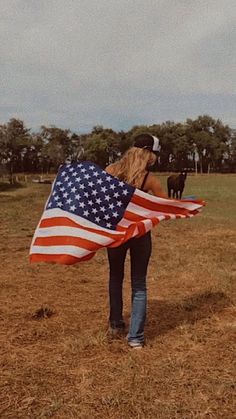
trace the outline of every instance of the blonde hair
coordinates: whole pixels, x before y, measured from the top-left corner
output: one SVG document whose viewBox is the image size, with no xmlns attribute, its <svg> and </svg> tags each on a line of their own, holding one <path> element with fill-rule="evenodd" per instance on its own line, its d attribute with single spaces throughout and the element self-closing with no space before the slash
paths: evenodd
<svg viewBox="0 0 236 419">
<path fill-rule="evenodd" d="M 109 167 L 109 173 L 130 184 L 136 187 L 141 187 L 144 176 L 147 171 L 147 166 L 155 163 L 156 159 L 155 154 L 145 148 L 131 147 L 126 152 L 121 159 L 116 162 Z"/>
</svg>

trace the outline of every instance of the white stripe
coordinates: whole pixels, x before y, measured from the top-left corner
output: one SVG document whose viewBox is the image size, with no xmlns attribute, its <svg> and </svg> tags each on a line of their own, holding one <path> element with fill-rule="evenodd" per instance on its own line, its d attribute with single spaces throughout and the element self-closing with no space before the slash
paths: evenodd
<svg viewBox="0 0 236 419">
<path fill-rule="evenodd" d="M 145 220 L 141 223 L 143 223 L 145 228 L 146 232 L 150 231 L 152 229 L 153 225 L 151 220 Z"/>
<path fill-rule="evenodd" d="M 121 233 L 114 230 L 112 230 L 102 227 L 101 227 L 94 223 L 85 219 L 85 218 L 76 215 L 58 208 L 59 209 L 50 209 L 45 211 L 41 220 L 56 217 L 64 217 L 70 219 L 83 226 L 110 233 L 119 235 Z"/>
<path fill-rule="evenodd" d="M 158 197 L 155 196 L 144 192 L 138 189 L 135 189 L 134 195 L 144 198 L 145 200 L 153 202 L 162 205 L 166 205 L 186 209 L 190 211 L 202 208 L 202 206 L 203 205 L 190 202 L 182 201 L 178 201 L 173 199 L 169 199 Z"/>
<path fill-rule="evenodd" d="M 116 225 L 121 226 L 127 228 L 132 224 L 133 224 L 135 223 L 124 218 L 120 219 L 122 220 Z"/>
<path fill-rule="evenodd" d="M 68 236 L 86 239 L 102 245 L 106 245 L 111 243 L 115 240 L 92 232 L 91 232 L 78 228 L 68 227 L 64 227 L 58 226 L 60 227 L 51 227 L 39 228 L 37 232 L 37 237 L 43 237 L 64 236 Z"/>
<path fill-rule="evenodd" d="M 185 218 L 188 216 L 181 214 L 177 214 L 167 213 L 163 214 L 163 212 L 151 211 L 149 210 L 132 203 L 129 203 L 128 207 L 127 205 L 127 210 L 135 215 L 136 214 L 142 216 L 146 218 L 155 218 L 159 220 L 160 221 L 165 220 L 167 217 L 171 219 L 176 219 L 177 216 L 181 218 Z M 130 223 L 135 223 L 131 221 Z"/>
<path fill-rule="evenodd" d="M 73 256 L 78 257 L 82 257 L 92 253 L 94 252 L 75 246 L 32 246 L 31 253 L 32 254 L 43 254 L 48 255 L 46 254 L 57 255 L 64 254 Z"/>
<path fill-rule="evenodd" d="M 129 226 L 137 223 L 137 222 L 131 221 L 124 218 L 119 222 L 118 226 L 126 227 L 128 229 Z M 153 226 L 152 221 L 148 219 L 147 219 L 139 222 L 138 223 L 142 223 L 144 225 L 146 232 L 150 230 Z M 138 227 L 136 227 L 132 235 L 132 237 L 135 237 L 139 232 Z"/>
<path fill-rule="evenodd" d="M 154 218 L 158 218 L 160 221 L 165 219 L 166 218 L 163 212 L 151 211 L 138 205 L 131 203 L 129 203 L 126 209 L 126 210 L 138 215 L 145 217 Z M 168 215 L 174 215 L 172 214 L 165 214 Z"/>
</svg>

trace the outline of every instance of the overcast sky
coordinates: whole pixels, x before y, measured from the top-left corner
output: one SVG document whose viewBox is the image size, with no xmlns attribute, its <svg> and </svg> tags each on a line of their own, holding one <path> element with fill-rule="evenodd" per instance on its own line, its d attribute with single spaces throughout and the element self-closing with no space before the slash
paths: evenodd
<svg viewBox="0 0 236 419">
<path fill-rule="evenodd" d="M 236 0 L 0 0 L 0 75 L 1 79 L 0 94 L 0 123 L 6 122 L 12 117 L 23 119 L 27 126 L 36 130 L 42 125 L 54 125 L 80 132 L 90 131 L 93 126 L 98 124 L 118 130 L 129 130 L 133 125 L 161 123 L 167 120 L 182 121 L 189 117 L 193 118 L 206 113 L 236 128 Z"/>
</svg>

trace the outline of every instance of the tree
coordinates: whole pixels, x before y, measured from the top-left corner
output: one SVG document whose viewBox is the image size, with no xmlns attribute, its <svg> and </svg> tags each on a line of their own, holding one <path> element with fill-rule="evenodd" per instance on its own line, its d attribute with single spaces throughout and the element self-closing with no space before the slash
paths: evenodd
<svg viewBox="0 0 236 419">
<path fill-rule="evenodd" d="M 35 171 L 48 172 L 52 169 L 56 171 L 59 165 L 69 160 L 86 159 L 94 161 L 103 167 L 119 158 L 133 143 L 135 136 L 144 133 L 148 133 L 159 138 L 161 147 L 158 160 L 152 170 L 171 171 L 179 171 L 193 167 L 194 161 L 196 171 L 204 172 L 217 171 L 236 171 L 236 133 L 218 119 L 214 119 L 208 115 L 202 115 L 195 119 L 189 119 L 184 123 L 176 123 L 172 121 L 167 121 L 161 124 L 135 126 L 127 132 L 121 131 L 117 133 L 113 130 L 99 125 L 94 126 L 91 133 L 80 135 L 73 133 L 68 129 L 62 129 L 54 126 L 48 127 L 42 126 L 40 132 L 32 133 L 25 126 L 23 121 L 13 118 L 7 123 L 0 126 L 0 162 L 3 167 L 7 167 L 13 181 L 13 174 L 20 171 L 35 172 Z"/>
<path fill-rule="evenodd" d="M 105 129 L 100 126 L 98 127 L 94 127 L 90 135 L 87 139 L 85 145 L 85 158 L 94 162 L 102 167 L 104 167 L 109 164 L 116 160 L 116 159 L 120 154 L 120 138 L 118 134 L 111 129 Z"/>
<path fill-rule="evenodd" d="M 229 147 L 229 142 L 231 133 L 229 128 L 227 125 L 223 125 L 220 120 L 215 120 L 208 115 L 199 116 L 196 120 L 187 119 L 187 135 L 192 146 L 195 147 L 199 160 L 200 172 L 210 172 L 211 168 L 213 169 L 220 168 L 224 159 L 224 155 L 227 151 Z"/>
<path fill-rule="evenodd" d="M 18 119 L 13 118 L 6 124 L 1 126 L 1 136 L 1 159 L 3 159 L 11 175 L 10 180 L 12 184 L 14 181 L 14 173 L 18 172 L 23 170 L 23 158 L 24 154 L 28 148 L 31 144 L 31 139 L 30 130 L 25 127 L 24 122 Z"/>
<path fill-rule="evenodd" d="M 42 158 L 49 163 L 48 170 L 49 172 L 51 164 L 57 171 L 59 166 L 65 162 L 66 158 L 70 157 L 72 153 L 71 131 L 67 129 L 64 130 L 53 126 L 49 127 L 42 126 L 40 135 L 43 140 L 44 144 L 42 150 Z"/>
<path fill-rule="evenodd" d="M 236 171 L 236 130 L 234 129 L 232 129 L 231 136 L 231 138 L 229 142 L 229 151 L 225 153 L 224 157 L 224 171 L 233 172 L 235 173 Z"/>
<path fill-rule="evenodd" d="M 41 153 L 44 143 L 42 137 L 37 133 L 33 133 L 31 136 L 31 145 L 27 148 L 23 154 L 22 160 L 23 168 L 24 172 L 43 172 L 43 168 L 44 164 L 42 156 L 42 151 Z"/>
<path fill-rule="evenodd" d="M 159 133 L 161 143 L 160 162 L 160 170 L 165 171 L 172 170 L 173 165 L 171 164 L 173 159 L 174 159 L 174 151 L 173 149 L 176 137 L 175 128 L 175 123 L 172 121 L 166 121 L 165 123 L 161 124 L 160 129 L 160 135 Z"/>
</svg>

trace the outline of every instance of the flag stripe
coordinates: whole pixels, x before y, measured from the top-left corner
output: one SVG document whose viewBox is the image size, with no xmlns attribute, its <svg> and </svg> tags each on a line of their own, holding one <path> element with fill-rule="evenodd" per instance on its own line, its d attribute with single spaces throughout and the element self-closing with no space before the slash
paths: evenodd
<svg viewBox="0 0 236 419">
<path fill-rule="evenodd" d="M 141 206 L 134 204 L 132 202 L 127 206 L 126 213 L 128 210 L 128 212 L 136 214 L 144 218 L 145 220 L 148 216 L 148 218 L 157 218 L 157 216 L 160 221 L 165 219 L 167 215 L 173 215 L 173 218 L 175 218 L 175 215 L 171 214 L 163 214 L 163 212 L 153 211 L 149 209 L 144 208 Z"/>
<path fill-rule="evenodd" d="M 125 219 L 132 222 L 137 222 L 145 220 L 146 218 L 138 214 L 131 212 L 127 210 L 126 210 L 124 214 L 124 219 Z"/>
<path fill-rule="evenodd" d="M 139 233 L 138 233 L 137 237 L 144 235 L 145 233 L 149 231 L 152 227 L 152 226 L 146 224 L 145 221 L 143 222 L 139 222 L 137 225 Z"/>
<path fill-rule="evenodd" d="M 117 226 L 117 228 L 118 228 L 125 232 L 125 236 L 120 240 L 116 240 L 115 242 L 108 246 L 109 247 L 116 247 L 122 244 L 128 240 L 132 238 L 137 234 L 138 234 L 138 229 L 136 224 L 131 222 L 127 228 L 125 228 L 121 226 Z"/>
<path fill-rule="evenodd" d="M 191 211 L 193 210 L 203 208 L 201 207 L 205 205 L 205 202 L 200 200 L 180 200 L 168 198 L 155 197 L 157 196 L 149 194 L 138 189 L 136 189 L 134 195 L 137 197 L 139 197 L 154 203 L 159 202 L 159 204 L 164 205 L 168 205 L 172 204 L 174 207 L 181 208 L 189 208 L 187 209 Z"/>
<path fill-rule="evenodd" d="M 52 246 L 37 246 L 33 245 L 32 247 L 32 251 L 33 253 L 42 254 L 55 254 L 53 255 L 67 254 L 71 256 L 78 257 L 83 257 L 92 252 L 88 250 L 85 248 L 71 245 L 57 246 L 56 245 Z"/>
<path fill-rule="evenodd" d="M 116 238 L 120 239 L 122 238 L 122 234 L 116 231 L 112 230 L 111 229 L 109 233 L 96 227 L 90 228 L 92 227 L 87 227 L 77 223 L 74 221 L 66 217 L 54 217 L 50 218 L 42 219 L 40 223 L 39 228 L 53 227 L 56 226 L 73 227 L 85 230 L 86 231 L 98 234 L 102 236 L 111 238 L 116 239 Z M 94 226 L 96 226 L 95 223 Z"/>
<path fill-rule="evenodd" d="M 192 210 L 190 211 L 187 207 L 187 205 L 185 208 L 181 207 L 177 207 L 172 204 L 172 202 L 167 205 L 166 203 L 158 202 L 153 202 L 149 200 L 139 196 L 136 196 L 134 193 L 131 199 L 132 203 L 144 208 L 154 211 L 170 214 L 177 214 L 188 215 L 189 213 L 190 212 L 195 213 L 199 212 L 196 210 Z"/>
<path fill-rule="evenodd" d="M 69 236 L 64 236 L 42 237 L 38 237 L 35 239 L 34 246 L 66 246 L 70 245 L 75 246 L 92 251 L 96 251 L 97 250 L 101 247 L 101 243 L 96 243 L 90 240 L 85 239 L 80 237 L 74 237 L 67 235 Z M 102 243 L 103 246 L 107 246 L 113 242 L 113 240 L 109 239 L 106 240 L 108 241 Z"/>
<path fill-rule="evenodd" d="M 61 226 L 55 226 L 51 227 L 39 228 L 37 234 L 38 237 L 44 237 L 63 236 L 80 237 L 94 242 L 102 245 L 106 245 L 109 241 L 113 241 L 117 236 L 114 238 L 106 236 L 101 235 L 90 231 L 86 231 L 78 227 L 77 228 L 73 227 Z M 121 233 L 120 238 L 124 237 Z"/>
<path fill-rule="evenodd" d="M 45 210 L 42 219 L 48 219 L 57 217 L 61 218 L 68 218 L 71 222 L 75 222 L 74 226 L 79 225 L 81 229 L 82 228 L 87 229 L 93 231 L 95 227 L 95 229 L 100 232 L 107 233 L 109 236 L 112 232 L 115 235 L 117 235 L 116 231 L 110 230 L 92 222 L 82 217 L 63 210 L 61 209 L 48 209 L 50 210 Z"/>
<path fill-rule="evenodd" d="M 52 263 L 52 262 L 61 264 L 70 265 L 74 264 L 81 261 L 86 261 L 92 258 L 95 254 L 95 252 L 93 252 L 81 258 L 65 254 L 59 254 L 55 255 L 45 254 L 31 254 L 30 257 L 30 262 L 47 262 Z"/>
</svg>

